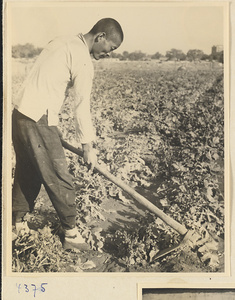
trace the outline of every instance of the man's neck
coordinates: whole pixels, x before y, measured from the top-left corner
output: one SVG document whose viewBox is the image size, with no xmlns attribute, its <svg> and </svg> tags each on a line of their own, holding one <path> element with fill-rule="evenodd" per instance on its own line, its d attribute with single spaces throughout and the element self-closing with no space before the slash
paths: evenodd
<svg viewBox="0 0 235 300">
<path fill-rule="evenodd" d="M 89 50 L 89 52 L 91 52 L 94 42 L 94 36 L 92 34 L 88 33 L 86 34 L 83 35 L 83 36 L 88 46 Z"/>
</svg>

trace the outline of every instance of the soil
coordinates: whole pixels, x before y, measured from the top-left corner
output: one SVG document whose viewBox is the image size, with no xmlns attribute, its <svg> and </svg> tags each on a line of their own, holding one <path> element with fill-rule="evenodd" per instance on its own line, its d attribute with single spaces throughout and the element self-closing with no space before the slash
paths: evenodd
<svg viewBox="0 0 235 300">
<path fill-rule="evenodd" d="M 163 64 L 143 62 L 122 62 L 114 63 L 102 61 L 96 65 L 96 75 L 93 88 L 92 111 L 99 140 L 97 144 L 101 159 L 116 172 L 127 166 L 125 181 L 141 186 L 137 191 L 162 209 L 161 204 L 165 200 L 170 215 L 181 222 L 188 222 L 187 226 L 206 226 L 207 230 L 223 237 L 224 233 L 223 162 L 223 92 L 222 69 L 212 70 L 203 64 L 188 64 L 186 72 L 178 73 L 177 64 Z M 34 212 L 26 217 L 34 230 L 49 225 L 54 236 L 49 235 L 47 249 L 43 249 L 42 258 L 46 260 L 50 251 L 61 266 L 67 265 L 65 272 L 212 272 L 224 272 L 223 240 L 219 239 L 219 268 L 213 270 L 199 259 L 197 252 L 186 246 L 180 247 L 158 259 L 153 259 L 150 263 L 127 264 L 119 258 L 112 247 L 111 238 L 118 231 L 133 233 L 140 225 L 141 219 L 147 210 L 125 194 L 121 197 L 109 195 L 107 191 L 109 187 L 105 180 L 94 180 L 93 188 L 88 187 L 92 178 L 83 177 L 83 170 L 78 170 L 77 157 L 69 159 L 69 170 L 81 176 L 85 184 L 89 183 L 82 193 L 78 184 L 76 189 L 84 205 L 79 211 L 84 215 L 89 213 L 86 203 L 92 206 L 91 199 L 95 202 L 94 216 L 90 214 L 83 224 L 89 228 L 100 228 L 104 240 L 103 251 L 71 252 L 67 253 L 61 246 L 55 252 L 56 247 L 50 249 L 50 238 L 60 246 L 61 233 L 59 220 L 44 189 L 41 190 Z M 73 144 L 74 132 L 72 118 L 73 112 L 68 104 L 74 99 L 69 95 L 61 116 L 62 128 L 65 139 Z M 161 183 L 156 182 L 144 190 L 142 187 L 163 175 L 170 180 L 164 181 L 158 194 L 154 194 Z M 22 257 L 28 272 L 32 266 L 34 272 L 39 272 L 32 260 Z M 15 77 L 13 89 L 13 99 L 24 78 Z M 14 260 L 18 263 L 18 255 L 15 251 Z M 74 265 L 68 265 L 69 255 Z M 121 134 L 126 134 L 128 138 L 121 138 Z M 53 272 L 62 272 L 59 267 Z M 49 258 L 46 268 L 51 263 Z M 25 247 L 24 240 L 20 246 Z M 147 218 L 145 225 L 149 226 Z M 130 172 L 132 165 L 134 172 Z M 157 201 L 161 197 L 161 203 Z"/>
<path fill-rule="evenodd" d="M 147 265 L 142 265 L 127 267 L 124 261 L 116 257 L 112 248 L 107 239 L 102 253 L 98 251 L 75 252 L 71 251 L 70 255 L 73 260 L 79 259 L 79 264 L 76 269 L 80 272 L 164 272 L 211 272 L 210 268 L 205 264 L 201 262 L 196 252 L 193 252 L 189 246 L 180 247 L 158 259 L 153 261 Z M 124 202 L 110 197 L 101 203 L 100 210 L 105 218 L 102 220 L 95 220 L 89 224 L 90 226 L 102 228 L 102 234 L 105 238 L 107 235 L 114 234 L 116 230 L 121 230 L 132 231 L 138 227 L 141 216 L 144 216 L 146 209 L 125 194 L 127 200 Z M 58 226 L 59 221 L 57 216 L 43 187 L 37 200 L 35 211 L 28 216 L 29 226 L 33 229 L 42 228 L 47 224 L 51 224 L 52 228 Z M 223 240 L 220 240 L 220 267 L 217 272 L 224 272 Z M 150 190 L 137 190 L 150 200 L 154 197 Z M 81 270 L 81 264 L 89 263 L 92 262 L 91 266 Z M 55 234 L 58 234 L 58 239 L 60 235 L 60 230 L 57 230 Z M 67 272 L 74 271 L 74 268 L 70 270 L 68 266 Z"/>
</svg>

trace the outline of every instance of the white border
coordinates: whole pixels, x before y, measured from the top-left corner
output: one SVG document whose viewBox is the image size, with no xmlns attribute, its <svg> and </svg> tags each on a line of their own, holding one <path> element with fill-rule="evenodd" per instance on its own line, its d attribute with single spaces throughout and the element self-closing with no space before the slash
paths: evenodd
<svg viewBox="0 0 235 300">
<path fill-rule="evenodd" d="M 221 281 L 224 287 L 228 285 L 234 286 L 234 273 L 235 271 L 233 267 L 230 274 L 230 267 L 234 266 L 234 240 L 232 246 L 231 264 L 226 260 L 226 273 L 211 273 L 207 274 L 203 273 L 125 273 L 82 273 L 78 274 L 70 273 L 59 273 L 47 274 L 43 273 L 33 274 L 23 274 L 11 273 L 5 264 L 3 272 L 4 293 L 9 296 L 14 294 L 8 291 L 15 289 L 15 283 L 24 281 L 29 283 L 30 281 L 39 282 L 46 279 L 50 282 L 50 286 L 46 299 L 60 299 L 63 294 L 59 294 L 56 287 L 61 286 L 66 286 L 67 292 L 69 287 L 71 299 L 108 299 L 110 298 L 103 298 L 104 294 L 109 295 L 111 299 L 136 299 L 136 284 L 139 282 L 149 282 L 156 281 L 161 282 L 169 287 L 174 287 L 174 282 L 185 282 L 185 286 L 191 286 L 195 282 L 201 282 L 200 286 L 211 283 L 216 288 Z M 7 183 L 11 182 L 11 159 L 8 159 L 9 142 L 7 137 L 11 136 L 11 127 L 10 120 L 6 117 L 11 111 L 11 104 L 6 102 L 6 98 L 4 96 L 4 109 L 3 120 L 4 124 L 3 147 L 3 199 L 11 199 L 11 189 L 7 188 Z M 3 9 L 5 22 L 4 27 L 5 33 L 4 37 L 5 53 L 9 53 L 9 47 L 11 39 L 9 25 L 6 21 L 9 17 L 9 10 L 12 5 L 21 6 L 32 4 L 36 6 L 45 5 L 52 6 L 56 3 L 49 1 L 41 3 L 36 1 L 20 2 L 8 1 L 7 10 Z M 225 57 L 225 118 L 227 126 L 229 121 L 229 64 L 230 58 L 228 45 Z M 224 1 L 196 1 L 192 2 L 184 1 L 179 2 L 175 1 L 170 2 L 166 1 L 163 6 L 197 5 L 203 6 L 214 5 L 229 7 L 228 3 Z M 4 93 L 8 99 L 11 98 L 11 90 L 8 88 L 11 82 L 10 65 L 10 59 L 4 61 Z M 97 1 L 95 5 L 113 5 L 113 3 L 120 5 L 134 6 L 133 4 L 146 6 L 147 4 L 156 6 L 163 5 L 163 2 L 138 2 L 132 1 L 128 2 L 103 2 Z M 3 249 L 3 255 L 7 253 L 11 248 L 11 240 L 7 237 L 11 236 L 11 231 L 8 226 L 3 234 L 3 243 L 5 246 Z M 11 219 L 11 203 L 3 201 L 3 221 L 5 225 L 6 217 Z M 226 217 L 226 228 L 229 227 L 231 214 L 234 216 L 234 207 L 229 207 L 227 202 Z M 229 183 L 230 165 L 228 159 L 225 165 L 226 170 L 225 189 L 229 190 Z M 83 5 L 90 6 L 95 4 L 92 2 L 87 2 L 83 1 L 78 3 L 74 2 L 68 2 L 71 6 Z M 229 146 L 229 132 L 227 129 L 226 134 L 225 152 L 228 154 Z M 234 82 L 234 69 L 230 63 L 231 73 L 231 78 L 230 83 Z M 233 0 L 230 4 L 231 10 L 230 17 L 235 10 L 235 4 Z M 76 285 L 79 284 L 79 298 L 76 295 Z M 92 285 L 92 292 L 95 298 L 90 298 L 88 295 L 91 290 Z M 69 4 L 61 1 L 58 5 L 65 6 Z M 230 244 L 226 244 L 226 251 L 230 251 Z M 229 39 L 227 35 L 225 38 L 225 48 Z M 102 291 L 100 297 L 94 291 Z M 229 240 L 229 233 L 227 229 L 226 239 Z M 234 29 L 234 21 L 231 17 L 232 27 Z M 227 23 L 225 27 L 229 26 L 229 21 L 227 18 Z M 231 128 L 234 128 L 234 124 L 230 123 Z M 234 56 L 234 50 L 232 47 L 232 56 Z M 230 150 L 233 158 L 234 151 Z M 8 272 L 11 276 L 5 276 Z M 15 299 L 14 297 L 10 298 L 5 299 Z M 234 88 L 232 93 L 234 97 Z M 4 258 L 2 262 L 6 263 Z M 233 88 L 231 83 L 231 89 Z"/>
</svg>

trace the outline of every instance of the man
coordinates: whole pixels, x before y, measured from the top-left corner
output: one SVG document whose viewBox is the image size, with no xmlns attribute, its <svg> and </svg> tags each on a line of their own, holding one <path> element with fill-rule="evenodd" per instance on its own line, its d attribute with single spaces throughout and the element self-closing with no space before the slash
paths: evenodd
<svg viewBox="0 0 235 300">
<path fill-rule="evenodd" d="M 87 245 L 75 226 L 76 209 L 75 204 L 75 194 L 71 176 L 68 171 L 65 156 L 60 139 L 60 135 L 57 128 L 59 111 L 63 103 L 67 86 L 72 82 L 74 90 L 75 105 L 74 109 L 76 133 L 82 145 L 84 161 L 92 170 L 96 163 L 96 156 L 92 144 L 95 138 L 90 113 L 90 96 L 94 71 L 90 54 L 97 60 L 108 56 L 110 52 L 118 48 L 123 40 L 123 34 L 121 26 L 116 20 L 109 18 L 99 20 L 90 31 L 84 35 L 80 34 L 76 36 L 60 37 L 50 42 L 41 53 L 30 72 L 16 101 L 12 117 L 12 123 L 13 143 L 16 155 L 16 165 L 12 199 L 13 215 L 13 224 L 18 232 L 22 227 L 27 226 L 23 220 L 24 215 L 28 212 L 33 210 L 35 200 L 40 190 L 41 184 L 43 184 L 60 219 L 65 235 L 65 247 L 70 248 L 87 249 Z"/>
</svg>

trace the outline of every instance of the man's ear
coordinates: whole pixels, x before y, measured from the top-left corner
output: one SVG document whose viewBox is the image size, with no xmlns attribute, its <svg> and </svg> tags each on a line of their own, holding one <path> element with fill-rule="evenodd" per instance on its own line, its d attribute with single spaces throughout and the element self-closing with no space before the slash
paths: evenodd
<svg viewBox="0 0 235 300">
<path fill-rule="evenodd" d="M 104 40 L 102 39 L 106 39 L 106 33 L 105 32 L 101 32 L 97 34 L 95 38 L 95 42 L 98 42 Z"/>
</svg>

